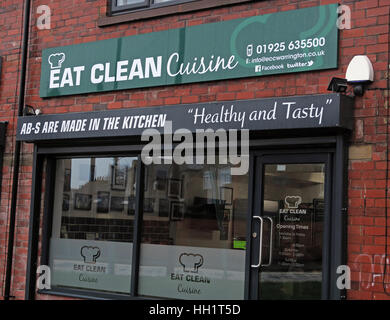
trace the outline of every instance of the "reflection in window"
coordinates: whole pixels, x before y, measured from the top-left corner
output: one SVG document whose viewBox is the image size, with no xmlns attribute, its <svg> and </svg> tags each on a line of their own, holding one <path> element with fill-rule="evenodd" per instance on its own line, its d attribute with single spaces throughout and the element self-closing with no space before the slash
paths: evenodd
<svg viewBox="0 0 390 320">
<path fill-rule="evenodd" d="M 275 223 L 274 227 L 272 248 L 273 254 L 272 265 L 261 268 L 260 291 L 260 298 L 265 299 L 320 299 L 322 286 L 322 265 L 324 214 L 325 164 L 282 164 L 278 165 L 265 165 L 263 215 L 273 219 Z M 263 248 L 264 253 L 270 253 L 270 244 L 266 235 Z M 265 223 L 265 234 L 269 235 L 269 223 Z M 264 261 L 268 261 L 269 257 L 264 254 Z"/>
<path fill-rule="evenodd" d="M 246 234 L 246 221 L 248 194 L 248 176 L 231 176 L 229 166 L 217 165 L 151 165 L 146 168 L 144 200 L 139 293 L 143 295 L 187 299 L 209 299 L 222 298 L 243 299 Z M 202 282 L 195 283 L 190 279 Z"/>
<path fill-rule="evenodd" d="M 114 12 L 117 11 L 122 11 L 127 9 L 132 10 L 138 10 L 143 8 L 150 9 L 154 7 L 156 8 L 159 7 L 167 5 L 167 6 L 173 4 L 179 4 L 193 1 L 197 1 L 195 0 L 149 0 L 151 1 L 143 0 L 111 0 L 113 5 L 112 8 Z"/>
<path fill-rule="evenodd" d="M 56 191 L 63 189 L 62 193 L 55 193 L 55 212 L 61 212 L 61 214 L 56 214 L 57 220 L 53 230 L 54 234 L 60 232 L 59 237 L 73 239 L 106 240 L 128 242 L 132 242 L 132 233 L 129 229 L 133 219 L 129 215 L 131 199 L 135 197 L 135 169 L 136 162 L 134 158 L 117 157 L 113 158 L 97 158 L 63 159 L 57 161 Z M 110 225 L 127 225 L 127 229 L 119 229 L 109 228 Z M 59 224 L 62 228 L 56 228 Z"/>
<path fill-rule="evenodd" d="M 153 1 L 155 4 L 162 3 L 171 2 L 176 1 L 177 3 L 177 0 L 155 0 Z"/>
<path fill-rule="evenodd" d="M 145 2 L 144 0 L 116 0 L 117 6 L 122 6 L 129 5 L 138 4 L 142 3 L 141 4 Z"/>
<path fill-rule="evenodd" d="M 92 157 L 90 158 L 79 158 L 57 159 L 56 164 L 55 191 L 54 195 L 52 236 L 50 243 L 50 263 L 52 270 L 52 285 L 72 287 L 115 292 L 130 292 L 131 258 L 133 235 L 133 204 L 132 200 L 135 196 L 135 181 L 137 158 L 127 157 Z"/>
</svg>

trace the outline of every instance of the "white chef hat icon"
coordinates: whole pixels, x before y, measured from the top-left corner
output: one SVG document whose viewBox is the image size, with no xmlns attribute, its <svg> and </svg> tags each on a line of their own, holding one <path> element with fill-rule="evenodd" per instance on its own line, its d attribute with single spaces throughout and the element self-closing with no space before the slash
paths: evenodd
<svg viewBox="0 0 390 320">
<path fill-rule="evenodd" d="M 182 253 L 179 258 L 179 262 L 183 267 L 183 271 L 186 272 L 198 273 L 198 269 L 203 265 L 203 258 L 204 257 L 199 254 L 186 253 Z"/>
<path fill-rule="evenodd" d="M 101 253 L 100 248 L 91 246 L 83 246 L 81 249 L 80 253 L 83 258 L 85 263 L 96 263 L 96 259 L 100 256 Z"/>
<path fill-rule="evenodd" d="M 65 53 L 60 52 L 62 53 L 59 53 L 51 54 L 48 59 L 48 61 L 51 67 L 51 69 L 56 69 L 61 68 L 62 64 L 65 60 L 66 56 L 65 57 Z"/>
<path fill-rule="evenodd" d="M 302 198 L 299 196 L 286 196 L 285 198 L 285 202 L 287 205 L 289 209 L 297 209 L 300 203 L 301 205 L 302 201 Z"/>
</svg>

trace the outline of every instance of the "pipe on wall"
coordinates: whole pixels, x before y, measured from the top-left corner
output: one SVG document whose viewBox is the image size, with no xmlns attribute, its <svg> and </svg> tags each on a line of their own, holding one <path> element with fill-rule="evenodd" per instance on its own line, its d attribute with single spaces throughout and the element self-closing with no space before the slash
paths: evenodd
<svg viewBox="0 0 390 320">
<path fill-rule="evenodd" d="M 10 211 L 9 228 L 8 237 L 7 258 L 4 291 L 4 300 L 8 300 L 11 298 L 10 294 L 12 273 L 13 255 L 15 232 L 16 211 L 18 188 L 20 159 L 21 141 L 15 141 L 13 162 L 14 166 L 13 171 L 11 204 Z M 18 112 L 17 115 L 18 117 L 23 115 L 25 99 L 26 74 L 28 55 L 28 45 L 30 21 L 30 14 L 31 0 L 25 0 L 23 15 L 23 32 L 21 58 L 21 66 L 19 86 Z"/>
</svg>

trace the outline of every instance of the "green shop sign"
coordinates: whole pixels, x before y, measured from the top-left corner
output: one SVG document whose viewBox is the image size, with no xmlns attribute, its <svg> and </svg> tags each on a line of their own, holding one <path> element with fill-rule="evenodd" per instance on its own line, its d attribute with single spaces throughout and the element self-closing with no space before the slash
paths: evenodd
<svg viewBox="0 0 390 320">
<path fill-rule="evenodd" d="M 42 54 L 42 64 L 40 88 L 40 97 L 47 97 L 148 87 L 219 80 L 337 68 L 338 39 L 337 18 L 337 4 L 276 13 L 165 31 L 68 46 L 45 49 Z"/>
</svg>

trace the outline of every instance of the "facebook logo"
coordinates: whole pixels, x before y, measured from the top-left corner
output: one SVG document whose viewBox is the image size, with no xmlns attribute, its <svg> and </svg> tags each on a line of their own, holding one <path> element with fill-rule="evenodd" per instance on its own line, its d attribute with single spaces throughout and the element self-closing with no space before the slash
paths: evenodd
<svg viewBox="0 0 390 320">
<path fill-rule="evenodd" d="M 261 72 L 261 65 L 257 65 L 256 67 L 255 65 L 255 72 Z"/>
</svg>

